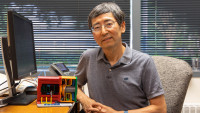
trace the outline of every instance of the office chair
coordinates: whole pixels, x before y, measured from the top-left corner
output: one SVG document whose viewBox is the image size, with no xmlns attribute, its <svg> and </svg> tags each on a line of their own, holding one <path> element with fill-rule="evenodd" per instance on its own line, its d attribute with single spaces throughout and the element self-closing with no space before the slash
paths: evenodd
<svg viewBox="0 0 200 113">
<path fill-rule="evenodd" d="M 193 73 L 192 70 L 191 66 L 186 62 L 182 60 L 170 57 L 162 56 L 152 56 L 153 59 L 160 77 L 165 93 L 165 98 L 167 106 L 167 113 L 181 113 L 182 108 L 185 97 L 188 87 L 190 81 Z"/>
</svg>

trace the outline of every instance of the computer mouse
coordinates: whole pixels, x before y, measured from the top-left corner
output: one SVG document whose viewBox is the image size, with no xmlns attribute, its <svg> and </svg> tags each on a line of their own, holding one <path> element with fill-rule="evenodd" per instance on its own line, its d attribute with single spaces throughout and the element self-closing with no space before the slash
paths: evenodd
<svg viewBox="0 0 200 113">
<path fill-rule="evenodd" d="M 24 90 L 25 93 L 28 94 L 33 95 L 37 95 L 37 87 L 35 86 L 27 86 Z"/>
</svg>

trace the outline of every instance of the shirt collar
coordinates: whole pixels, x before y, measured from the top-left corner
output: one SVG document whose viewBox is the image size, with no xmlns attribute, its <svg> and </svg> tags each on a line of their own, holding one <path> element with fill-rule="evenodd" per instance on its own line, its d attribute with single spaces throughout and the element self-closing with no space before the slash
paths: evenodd
<svg viewBox="0 0 200 113">
<path fill-rule="evenodd" d="M 131 62 L 132 54 L 131 50 L 126 43 L 121 43 L 126 47 L 123 55 L 120 59 L 119 58 L 118 64 L 122 64 L 120 63 L 125 64 L 129 64 Z M 97 61 L 103 60 L 104 62 L 109 63 L 106 58 L 103 52 L 102 48 L 100 48 L 98 53 L 97 56 Z"/>
</svg>

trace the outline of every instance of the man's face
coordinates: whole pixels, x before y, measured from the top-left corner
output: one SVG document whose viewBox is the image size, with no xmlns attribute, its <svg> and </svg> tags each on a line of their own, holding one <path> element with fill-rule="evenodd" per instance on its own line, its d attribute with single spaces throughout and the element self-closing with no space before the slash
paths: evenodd
<svg viewBox="0 0 200 113">
<path fill-rule="evenodd" d="M 107 49 L 116 47 L 121 45 L 122 43 L 121 38 L 121 34 L 125 32 L 125 22 L 122 22 L 121 26 L 118 24 L 112 13 L 104 13 L 106 14 L 102 14 L 97 17 L 92 19 L 92 23 L 93 31 L 92 30 L 93 36 L 97 44 L 104 49 Z"/>
</svg>

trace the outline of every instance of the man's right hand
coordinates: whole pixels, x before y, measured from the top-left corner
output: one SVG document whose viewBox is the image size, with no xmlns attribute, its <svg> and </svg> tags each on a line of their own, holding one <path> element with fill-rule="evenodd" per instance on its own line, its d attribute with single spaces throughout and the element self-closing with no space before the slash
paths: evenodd
<svg viewBox="0 0 200 113">
<path fill-rule="evenodd" d="M 84 99 L 81 103 L 83 108 L 86 113 L 91 113 L 89 109 L 92 109 L 90 108 L 95 109 L 98 111 L 102 108 L 95 108 L 91 105 L 95 105 L 93 104 L 98 103 L 92 99 L 88 98 L 89 99 Z"/>
<path fill-rule="evenodd" d="M 88 110 L 90 109 L 93 108 L 91 109 L 96 109 L 96 111 L 100 110 L 102 108 L 94 108 L 92 105 L 98 102 L 96 102 L 96 101 L 90 98 L 85 94 L 83 92 L 81 89 L 81 87 L 79 87 L 78 90 L 77 95 L 77 99 L 81 104 L 83 108 L 86 113 L 92 113 Z"/>
</svg>

